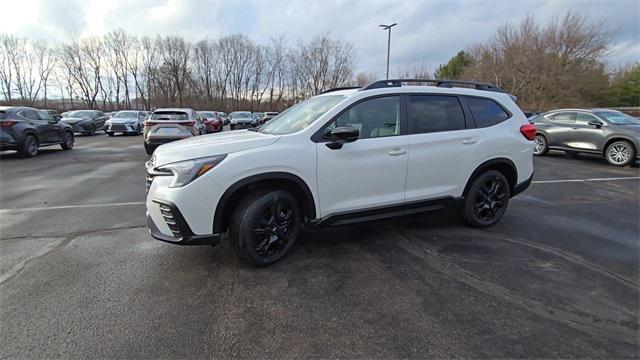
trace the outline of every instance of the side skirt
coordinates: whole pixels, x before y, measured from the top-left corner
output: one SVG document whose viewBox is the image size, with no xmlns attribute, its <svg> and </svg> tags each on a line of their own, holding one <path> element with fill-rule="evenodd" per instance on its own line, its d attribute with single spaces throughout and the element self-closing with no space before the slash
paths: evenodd
<svg viewBox="0 0 640 360">
<path fill-rule="evenodd" d="M 445 197 L 422 201 L 417 201 L 404 204 L 379 207 L 369 209 L 337 213 L 318 219 L 313 220 L 309 223 L 311 227 L 333 226 L 363 222 L 388 218 L 425 212 L 429 211 L 458 206 L 462 204 L 463 198 Z"/>
</svg>

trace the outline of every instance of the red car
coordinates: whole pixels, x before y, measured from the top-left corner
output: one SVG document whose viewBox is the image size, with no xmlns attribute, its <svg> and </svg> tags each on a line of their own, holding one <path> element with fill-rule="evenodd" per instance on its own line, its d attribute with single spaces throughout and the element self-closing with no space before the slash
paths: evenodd
<svg viewBox="0 0 640 360">
<path fill-rule="evenodd" d="M 223 130 L 223 124 L 222 120 L 217 112 L 213 111 L 202 111 L 197 114 L 203 119 L 203 123 L 206 129 L 206 133 L 219 132 Z"/>
</svg>

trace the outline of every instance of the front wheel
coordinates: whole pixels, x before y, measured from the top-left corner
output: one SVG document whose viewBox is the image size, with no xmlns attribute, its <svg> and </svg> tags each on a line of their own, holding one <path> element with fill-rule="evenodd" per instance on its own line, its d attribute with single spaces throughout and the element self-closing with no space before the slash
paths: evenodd
<svg viewBox="0 0 640 360">
<path fill-rule="evenodd" d="M 32 157 L 37 155 L 39 146 L 38 139 L 33 135 L 27 135 L 24 139 L 22 143 L 17 150 L 20 155 L 27 157 Z"/>
<path fill-rule="evenodd" d="M 74 144 L 74 136 L 72 132 L 68 131 L 64 133 L 63 142 L 60 144 L 63 150 L 70 150 L 73 148 Z"/>
<path fill-rule="evenodd" d="M 535 140 L 533 154 L 537 156 L 543 155 L 547 153 L 548 151 L 548 145 L 547 140 L 545 136 L 540 134 L 536 134 Z"/>
<path fill-rule="evenodd" d="M 490 170 L 476 178 L 472 183 L 465 197 L 464 202 L 463 214 L 467 224 L 473 227 L 487 227 L 496 224 L 503 216 L 507 208 L 510 196 L 510 191 L 509 184 L 505 176 L 501 173 L 494 170 Z"/>
<path fill-rule="evenodd" d="M 295 198 L 287 192 L 282 190 L 264 190 L 255 192 L 247 196 L 239 205 L 234 212 L 229 229 L 229 239 L 233 249 L 240 258 L 254 266 L 266 266 L 274 263 L 283 258 L 289 251 L 295 242 L 300 232 L 300 208 Z"/>
<path fill-rule="evenodd" d="M 609 164 L 616 166 L 625 166 L 629 164 L 634 160 L 636 156 L 635 149 L 631 143 L 625 140 L 618 140 L 620 141 L 615 141 L 608 146 L 605 151 L 605 158 Z"/>
</svg>

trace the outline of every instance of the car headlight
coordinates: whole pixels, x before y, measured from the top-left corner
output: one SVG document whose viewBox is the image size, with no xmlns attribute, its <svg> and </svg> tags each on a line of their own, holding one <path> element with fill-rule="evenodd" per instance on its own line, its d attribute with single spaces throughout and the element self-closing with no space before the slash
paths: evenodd
<svg viewBox="0 0 640 360">
<path fill-rule="evenodd" d="M 228 155 L 224 154 L 215 156 L 195 159 L 168 164 L 157 168 L 156 170 L 160 172 L 171 172 L 173 175 L 173 181 L 169 187 L 175 188 L 184 186 L 188 184 L 204 174 L 213 168 L 223 160 Z"/>
</svg>

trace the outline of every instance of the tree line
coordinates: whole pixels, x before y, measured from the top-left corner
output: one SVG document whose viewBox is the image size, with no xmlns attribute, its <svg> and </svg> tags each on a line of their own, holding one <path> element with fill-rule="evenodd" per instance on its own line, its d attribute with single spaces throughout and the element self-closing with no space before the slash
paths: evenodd
<svg viewBox="0 0 640 360">
<path fill-rule="evenodd" d="M 175 106 L 232 111 L 237 109 L 258 110 L 281 110 L 300 100 L 328 89 L 343 86 L 352 81 L 355 57 L 352 43 L 331 38 L 328 34 L 321 34 L 306 42 L 299 41 L 291 47 L 283 37 L 274 38 L 266 45 L 258 44 L 240 33 L 216 39 L 208 38 L 193 42 L 179 36 L 135 37 L 120 29 L 101 36 L 73 38 L 61 43 L 51 44 L 42 40 L 32 41 L 6 34 L 0 34 L 0 95 L 6 103 L 65 109 L 82 108 L 112 110 L 136 108 L 149 110 L 159 107 Z"/>
<path fill-rule="evenodd" d="M 54 44 L 41 40 L 30 40 L 0 33 L 0 102 L 62 109 L 77 108 L 98 108 L 106 111 L 129 108 L 148 109 L 170 106 L 189 106 L 197 109 L 234 110 L 281 110 L 303 99 L 331 88 L 349 85 L 363 86 L 379 79 L 372 73 L 354 73 L 356 58 L 352 43 L 322 33 L 309 40 L 290 44 L 284 37 L 272 38 L 268 44 L 259 44 L 242 34 L 191 41 L 179 36 L 135 37 L 119 29 L 102 36 L 74 38 Z M 471 80 L 494 83 L 516 96 L 522 109 L 542 111 L 558 107 L 623 106 L 640 106 L 640 64 L 636 63 L 616 69 L 607 69 L 606 59 L 610 49 L 610 34 L 604 25 L 569 11 L 564 17 L 551 20 L 542 27 L 532 15 L 525 18 L 518 24 L 507 23 L 499 28 L 491 39 L 462 50 L 433 72 L 429 72 L 425 63 L 397 66 L 398 78 L 427 78 Z"/>
<path fill-rule="evenodd" d="M 540 26 L 532 16 L 525 17 L 518 25 L 506 24 L 499 28 L 493 38 L 485 43 L 478 44 L 460 52 L 435 70 L 434 77 L 444 78 L 483 81 L 496 84 L 518 97 L 518 103 L 523 109 L 543 111 L 563 107 L 623 107 L 640 106 L 640 65 L 636 63 L 607 71 L 606 57 L 610 49 L 609 33 L 603 23 L 593 22 L 583 16 L 570 12 L 560 19 L 552 19 L 546 26 Z"/>
</svg>

